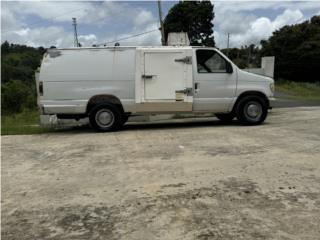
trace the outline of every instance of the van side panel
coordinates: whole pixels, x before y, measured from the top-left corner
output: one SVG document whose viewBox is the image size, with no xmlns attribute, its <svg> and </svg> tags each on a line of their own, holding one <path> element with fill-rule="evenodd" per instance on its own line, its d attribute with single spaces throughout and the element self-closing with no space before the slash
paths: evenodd
<svg viewBox="0 0 320 240">
<path fill-rule="evenodd" d="M 129 49 L 84 49 L 57 50 L 48 52 L 43 60 L 39 78 L 43 81 L 44 93 L 43 100 L 39 103 L 43 105 L 46 113 L 85 113 L 87 103 L 92 96 L 103 94 L 109 94 L 118 97 L 122 103 L 125 111 L 130 110 L 131 104 L 133 107 L 135 95 L 134 91 L 135 69 L 135 48 Z"/>
</svg>

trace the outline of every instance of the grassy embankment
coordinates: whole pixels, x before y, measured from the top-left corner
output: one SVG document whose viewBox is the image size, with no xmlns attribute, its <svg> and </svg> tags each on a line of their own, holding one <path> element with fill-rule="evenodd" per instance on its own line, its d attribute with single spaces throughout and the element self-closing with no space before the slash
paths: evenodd
<svg viewBox="0 0 320 240">
<path fill-rule="evenodd" d="M 285 95 L 285 96 L 280 98 L 285 98 L 294 100 L 307 101 L 320 101 L 320 83 L 314 83 L 294 82 L 282 80 L 280 81 L 276 81 L 275 85 L 276 91 L 281 93 Z"/>
<path fill-rule="evenodd" d="M 1 115 L 1 135 L 28 134 L 35 134 L 51 132 L 58 130 L 47 128 L 41 128 L 39 124 L 40 123 L 39 114 L 37 110 L 26 110 L 21 113 L 12 115 Z M 320 101 L 320 84 L 302 83 L 293 82 L 285 81 L 277 81 L 276 84 L 276 90 L 280 92 L 285 94 L 285 98 L 303 101 Z"/>
<path fill-rule="evenodd" d="M 26 134 L 36 134 L 43 133 L 51 131 L 53 131 L 47 128 L 42 128 L 38 125 L 40 124 L 39 113 L 37 110 L 26 110 L 21 113 L 10 115 L 2 115 L 1 118 L 1 135 L 5 135 Z"/>
</svg>

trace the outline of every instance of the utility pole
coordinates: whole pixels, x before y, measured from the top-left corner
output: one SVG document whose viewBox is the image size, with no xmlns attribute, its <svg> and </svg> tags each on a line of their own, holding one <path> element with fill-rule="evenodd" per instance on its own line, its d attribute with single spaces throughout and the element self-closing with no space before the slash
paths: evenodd
<svg viewBox="0 0 320 240">
<path fill-rule="evenodd" d="M 249 45 L 248 50 L 248 64 L 247 62 L 248 66 L 249 67 L 250 67 L 251 55 L 251 48 Z"/>
<path fill-rule="evenodd" d="M 164 29 L 162 17 L 162 14 L 161 1 L 159 0 L 156 2 L 158 3 L 159 19 L 160 23 L 161 39 L 162 45 L 164 46 L 166 45 L 165 38 Z"/>
<path fill-rule="evenodd" d="M 230 37 L 230 33 L 228 33 L 227 38 L 227 55 L 229 58 L 229 43 Z"/>
<path fill-rule="evenodd" d="M 74 27 L 74 47 L 78 47 L 80 46 L 78 41 L 77 28 L 76 18 L 72 18 L 73 24 L 72 24 Z"/>
</svg>

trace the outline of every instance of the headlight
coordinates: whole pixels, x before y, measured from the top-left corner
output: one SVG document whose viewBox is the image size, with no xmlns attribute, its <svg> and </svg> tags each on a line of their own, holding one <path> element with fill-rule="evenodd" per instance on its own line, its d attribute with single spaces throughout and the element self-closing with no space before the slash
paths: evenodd
<svg viewBox="0 0 320 240">
<path fill-rule="evenodd" d="M 274 83 L 270 83 L 269 88 L 270 86 L 270 90 L 273 94 L 274 93 L 275 89 Z"/>
</svg>

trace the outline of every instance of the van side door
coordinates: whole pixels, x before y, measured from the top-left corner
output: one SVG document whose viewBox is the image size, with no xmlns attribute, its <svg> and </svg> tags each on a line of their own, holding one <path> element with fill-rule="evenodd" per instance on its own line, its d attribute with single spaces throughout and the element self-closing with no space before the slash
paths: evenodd
<svg viewBox="0 0 320 240">
<path fill-rule="evenodd" d="M 193 64 L 194 88 L 193 111 L 223 112 L 228 112 L 230 106 L 235 96 L 237 80 L 237 73 L 236 69 L 224 56 L 214 49 L 195 49 L 193 58 L 195 63 Z"/>
</svg>

